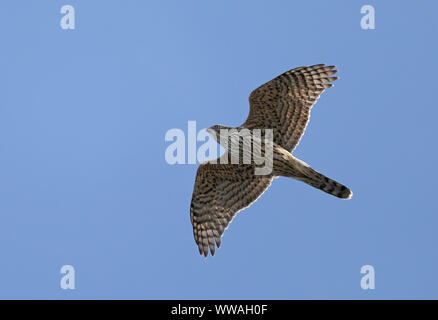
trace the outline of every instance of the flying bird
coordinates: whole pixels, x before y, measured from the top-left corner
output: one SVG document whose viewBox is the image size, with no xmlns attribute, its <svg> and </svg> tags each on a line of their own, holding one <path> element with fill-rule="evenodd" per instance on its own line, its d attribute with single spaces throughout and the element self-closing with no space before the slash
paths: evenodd
<svg viewBox="0 0 438 320">
<path fill-rule="evenodd" d="M 236 128 L 216 125 L 207 130 L 218 142 L 223 143 L 217 137 L 223 129 L 251 130 L 258 129 L 264 130 L 271 129 L 273 138 L 272 151 L 272 172 L 264 175 L 255 175 L 256 163 L 231 163 L 223 160 L 230 160 L 229 144 L 223 145 L 226 151 L 219 159 L 203 163 L 198 167 L 190 209 L 190 214 L 195 240 L 201 255 L 207 257 L 209 252 L 214 255 L 216 246 L 220 248 L 222 235 L 236 214 L 241 210 L 248 207 L 259 198 L 270 185 L 273 179 L 279 176 L 294 178 L 341 199 L 350 199 L 353 193 L 350 189 L 316 171 L 304 162 L 296 158 L 292 154 L 304 133 L 309 120 L 311 110 L 322 92 L 333 86 L 332 82 L 337 80 L 335 66 L 327 66 L 323 64 L 295 68 L 284 73 L 254 90 L 249 97 L 250 111 L 247 119 L 242 125 Z"/>
</svg>

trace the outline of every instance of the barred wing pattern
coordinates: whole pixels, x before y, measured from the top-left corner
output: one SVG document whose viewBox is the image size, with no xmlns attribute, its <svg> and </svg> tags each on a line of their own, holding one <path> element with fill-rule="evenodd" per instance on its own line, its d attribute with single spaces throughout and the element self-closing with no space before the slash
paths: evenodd
<svg viewBox="0 0 438 320">
<path fill-rule="evenodd" d="M 254 90 L 249 97 L 250 111 L 247 120 L 240 128 L 257 129 L 273 129 L 275 143 L 291 152 L 298 144 L 305 130 L 310 117 L 310 110 L 324 90 L 334 85 L 330 83 L 338 78 L 331 76 L 336 73 L 335 66 L 327 66 L 321 64 L 311 66 L 299 67 L 286 72 Z M 216 246 L 220 246 L 223 233 L 236 214 L 256 201 L 270 185 L 274 177 L 272 175 L 266 176 L 254 175 L 254 169 L 253 165 L 225 164 L 207 162 L 200 165 L 196 178 L 190 210 L 191 221 L 193 226 L 194 237 L 199 249 L 200 254 L 207 256 L 209 252 L 214 255 Z M 226 152 L 223 157 L 227 156 Z"/>
<path fill-rule="evenodd" d="M 250 165 L 228 164 L 222 164 L 218 163 L 205 162 L 198 168 L 190 210 L 191 221 L 193 226 L 194 237 L 199 249 L 200 254 L 207 256 L 209 251 L 214 255 L 215 251 L 215 243 L 219 249 L 221 242 L 221 238 L 225 230 L 236 214 L 241 210 L 249 206 L 261 196 L 270 185 L 273 178 L 272 176 L 258 176 L 254 175 L 254 167 Z"/>
<path fill-rule="evenodd" d="M 335 66 L 325 66 L 323 63 L 318 65 L 299 67 L 286 72 L 254 90 L 249 97 L 250 107 L 249 115 L 246 121 L 242 126 L 251 129 L 260 128 L 269 129 L 273 129 L 274 135 L 274 141 L 285 149 L 291 151 L 297 146 L 305 130 L 310 117 L 310 110 L 324 90 L 333 86 L 330 82 L 339 78 L 335 77 L 330 77 L 338 71 L 334 70 Z"/>
</svg>

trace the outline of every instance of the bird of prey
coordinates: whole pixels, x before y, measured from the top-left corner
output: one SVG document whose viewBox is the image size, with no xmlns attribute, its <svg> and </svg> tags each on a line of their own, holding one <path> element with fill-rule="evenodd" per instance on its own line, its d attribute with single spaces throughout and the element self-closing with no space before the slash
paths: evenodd
<svg viewBox="0 0 438 320">
<path fill-rule="evenodd" d="M 230 156 L 228 146 L 224 146 L 226 153 L 215 161 L 206 161 L 198 167 L 190 209 L 190 214 L 194 235 L 200 254 L 207 257 L 209 252 L 214 256 L 215 246 L 220 247 L 222 235 L 236 214 L 241 210 L 249 206 L 260 197 L 269 186 L 274 178 L 281 176 L 297 179 L 334 196 L 344 199 L 349 199 L 353 196 L 350 189 L 314 170 L 307 164 L 293 156 L 292 152 L 298 144 L 308 124 L 311 109 L 323 91 L 333 86 L 331 82 L 337 79 L 334 75 L 337 71 L 334 66 L 327 66 L 323 64 L 299 67 L 286 72 L 254 90 L 249 97 L 250 111 L 247 119 L 237 130 L 271 129 L 273 139 L 273 166 L 270 174 L 258 175 L 254 173 L 255 163 L 244 164 L 240 162 L 236 164 L 219 161 Z M 222 129 L 231 129 L 233 128 L 217 125 L 207 130 L 222 145 L 217 137 Z"/>
</svg>

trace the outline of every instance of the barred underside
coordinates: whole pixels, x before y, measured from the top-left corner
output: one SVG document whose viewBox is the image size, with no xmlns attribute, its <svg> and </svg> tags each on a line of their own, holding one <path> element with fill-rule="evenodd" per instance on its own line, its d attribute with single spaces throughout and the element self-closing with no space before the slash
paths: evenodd
<svg viewBox="0 0 438 320">
<path fill-rule="evenodd" d="M 231 163 L 231 155 L 227 152 L 213 163 L 207 162 L 200 165 L 197 174 L 190 209 L 191 220 L 193 227 L 194 237 L 199 249 L 200 254 L 207 256 L 209 252 L 214 255 L 216 246 L 220 248 L 222 235 L 236 214 L 241 210 L 249 206 L 261 196 L 276 176 L 287 176 L 300 180 L 335 196 L 346 199 L 351 197 L 352 193 L 348 188 L 312 169 L 303 162 L 293 157 L 290 152 L 296 147 L 305 131 L 310 115 L 311 109 L 324 90 L 334 85 L 330 83 L 338 78 L 331 76 L 336 73 L 335 66 L 326 66 L 322 64 L 296 68 L 286 72 L 253 91 L 249 97 L 250 111 L 247 120 L 238 129 L 272 129 L 274 146 L 273 159 L 273 172 L 266 175 L 254 175 L 254 169 L 257 164 L 252 161 L 248 164 L 244 164 L 245 154 L 239 155 L 237 164 Z M 214 126 L 213 131 L 230 127 Z M 260 155 L 265 155 L 265 150 L 260 150 Z M 250 158 L 255 159 L 253 149 Z M 237 146 L 244 148 L 239 142 Z"/>
</svg>

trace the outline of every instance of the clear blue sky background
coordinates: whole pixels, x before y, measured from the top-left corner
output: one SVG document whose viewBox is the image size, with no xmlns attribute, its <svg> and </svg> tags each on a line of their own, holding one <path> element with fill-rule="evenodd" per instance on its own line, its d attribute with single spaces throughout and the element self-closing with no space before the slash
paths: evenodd
<svg viewBox="0 0 438 320">
<path fill-rule="evenodd" d="M 251 299 L 340 298 L 374 299 L 391 298 L 438 298 L 438 236 L 436 124 L 437 120 L 437 3 L 432 1 L 118 1 L 9 1 L 0 3 L 0 262 L 0 298 L 44 298 L 66 299 L 91 298 L 178 299 L 246 298 Z M 192 234 L 189 209 L 197 165 L 168 165 L 164 159 L 166 131 L 172 128 L 186 129 L 188 120 L 197 120 L 198 130 L 215 124 L 240 125 L 247 117 L 250 91 L 290 68 L 318 63 L 337 64 L 340 80 L 318 100 L 305 136 L 294 154 L 322 172 L 352 188 L 355 197 L 345 202 L 296 181 L 280 177 L 255 204 L 238 215 L 225 233 L 222 247 L 212 259 L 199 256 Z M 360 7 L 366 4 L 375 5 L 377 29 L 365 31 L 360 28 Z M 76 30 L 60 29 L 60 7 L 68 3 L 76 8 Z M 376 270 L 376 289 L 365 291 L 360 288 L 360 266 L 371 264 Z M 60 268 L 67 263 L 76 268 L 76 290 L 60 289 Z"/>
</svg>

